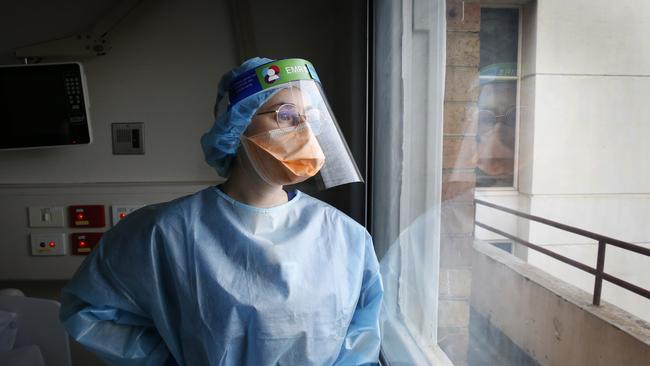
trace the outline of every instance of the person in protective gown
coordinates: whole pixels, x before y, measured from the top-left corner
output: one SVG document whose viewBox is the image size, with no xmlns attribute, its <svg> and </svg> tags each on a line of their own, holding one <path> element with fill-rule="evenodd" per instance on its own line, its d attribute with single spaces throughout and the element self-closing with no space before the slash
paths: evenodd
<svg viewBox="0 0 650 366">
<path fill-rule="evenodd" d="M 132 213 L 108 231 L 63 290 L 60 319 L 71 336 L 110 365 L 354 365 L 377 364 L 380 345 L 379 318 L 383 289 L 371 237 L 361 225 L 331 206 L 300 191 L 285 187 L 310 179 L 324 188 L 362 180 L 323 94 L 317 74 L 310 62 L 299 59 L 274 60 L 252 58 L 222 77 L 216 104 L 227 101 L 227 109 L 215 108 L 216 120 L 211 130 L 200 139 L 206 159 L 227 182 L 169 202 L 147 206 Z"/>
</svg>

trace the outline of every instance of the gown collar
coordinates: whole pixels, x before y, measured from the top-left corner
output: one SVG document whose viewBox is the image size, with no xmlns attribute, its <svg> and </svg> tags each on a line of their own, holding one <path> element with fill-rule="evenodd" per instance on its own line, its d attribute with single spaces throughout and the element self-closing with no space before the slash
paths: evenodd
<svg viewBox="0 0 650 366">
<path fill-rule="evenodd" d="M 279 205 L 274 206 L 265 208 L 257 207 L 243 203 L 234 199 L 228 195 L 216 186 L 211 186 L 212 190 L 214 190 L 217 194 L 217 195 L 231 204 L 240 208 L 247 210 L 264 213 L 269 213 L 281 210 L 290 207 L 302 197 L 302 193 L 298 190 L 287 191 L 289 199 L 288 201 Z"/>
</svg>

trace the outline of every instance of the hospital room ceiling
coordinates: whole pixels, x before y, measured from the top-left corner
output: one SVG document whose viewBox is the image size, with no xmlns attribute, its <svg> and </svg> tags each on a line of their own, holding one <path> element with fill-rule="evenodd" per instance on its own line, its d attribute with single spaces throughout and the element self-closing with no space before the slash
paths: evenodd
<svg viewBox="0 0 650 366">
<path fill-rule="evenodd" d="M 5 0 L 0 2 L 0 45 L 5 51 L 50 40 L 67 37 L 88 30 L 115 6 L 120 3 L 120 0 L 37 0 L 9 1 Z"/>
</svg>

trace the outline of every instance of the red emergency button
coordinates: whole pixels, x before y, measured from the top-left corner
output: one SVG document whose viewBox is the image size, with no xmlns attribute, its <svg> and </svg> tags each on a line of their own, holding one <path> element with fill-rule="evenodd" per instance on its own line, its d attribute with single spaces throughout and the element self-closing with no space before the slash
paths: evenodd
<svg viewBox="0 0 650 366">
<path fill-rule="evenodd" d="M 99 232 L 87 232 L 85 233 L 75 233 L 71 234 L 72 250 L 74 255 L 86 255 L 90 253 L 98 243 L 102 237 L 103 233 Z"/>
<path fill-rule="evenodd" d="M 56 244 L 54 241 L 50 241 L 52 242 L 49 242 L 49 245 L 52 249 L 53 248 L 57 245 Z"/>
<path fill-rule="evenodd" d="M 122 219 L 126 217 L 126 214 L 124 213 L 120 213 L 119 216 L 120 219 Z"/>
<path fill-rule="evenodd" d="M 71 220 L 70 225 L 72 227 L 92 227 L 96 228 L 105 227 L 105 207 L 102 205 L 79 205 L 77 206 L 69 206 L 69 216 Z"/>
</svg>

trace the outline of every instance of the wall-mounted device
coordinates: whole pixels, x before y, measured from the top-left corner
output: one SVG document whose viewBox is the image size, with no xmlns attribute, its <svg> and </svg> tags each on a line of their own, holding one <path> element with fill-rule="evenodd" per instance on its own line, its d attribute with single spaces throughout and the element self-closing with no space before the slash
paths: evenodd
<svg viewBox="0 0 650 366">
<path fill-rule="evenodd" d="M 28 207 L 28 211 L 29 227 L 64 227 L 64 208 L 59 206 L 60 207 L 33 206 Z"/>
<path fill-rule="evenodd" d="M 87 144 L 92 143 L 92 138 L 86 81 L 82 65 L 78 63 L 61 63 L 59 64 L 39 64 L 0 66 L 0 149 L 18 149 Z"/>
<path fill-rule="evenodd" d="M 33 256 L 51 256 L 66 255 L 66 249 L 65 234 L 61 233 L 49 233 L 37 234 L 31 233 L 31 252 Z"/>
<path fill-rule="evenodd" d="M 94 248 L 97 245 L 103 234 L 104 233 L 98 232 L 99 233 L 94 232 L 90 233 L 75 233 L 71 234 L 71 248 L 72 254 L 77 255 L 88 255 Z"/>
<path fill-rule="evenodd" d="M 112 131 L 113 153 L 115 155 L 144 154 L 144 123 L 140 122 L 133 123 L 112 123 Z"/>
<path fill-rule="evenodd" d="M 69 221 L 71 227 L 91 227 L 98 228 L 105 227 L 106 223 L 105 216 L 105 207 L 102 205 L 77 205 L 75 206 L 69 206 Z"/>
<path fill-rule="evenodd" d="M 116 225 L 129 214 L 134 211 L 138 210 L 140 208 L 144 207 L 144 205 L 112 205 L 111 207 L 112 225 L 114 226 Z"/>
</svg>

